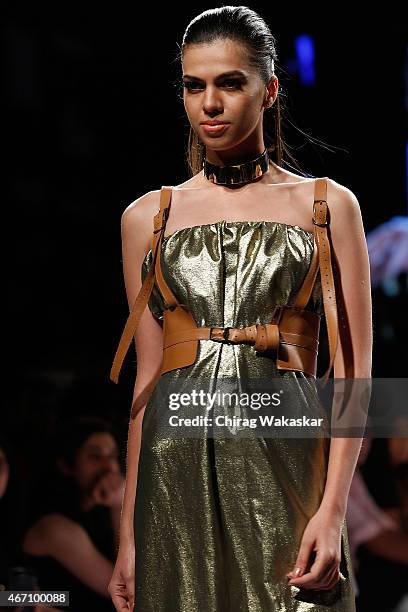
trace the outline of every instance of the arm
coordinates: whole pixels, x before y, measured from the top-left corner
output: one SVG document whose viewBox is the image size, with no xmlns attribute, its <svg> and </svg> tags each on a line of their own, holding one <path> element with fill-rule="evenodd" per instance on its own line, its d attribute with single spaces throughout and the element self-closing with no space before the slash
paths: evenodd
<svg viewBox="0 0 408 612">
<path fill-rule="evenodd" d="M 151 240 L 153 232 L 153 217 L 159 209 L 160 191 L 153 191 L 146 194 L 128 206 L 122 216 L 121 225 L 123 271 L 129 310 L 133 304 L 141 288 L 141 269 L 144 258 L 151 245 Z M 139 395 L 152 380 L 159 377 L 162 360 L 163 346 L 163 333 L 160 325 L 153 316 L 147 306 L 141 317 L 139 325 L 135 335 L 135 340 L 137 356 L 137 373 L 133 393 L 132 406 Z M 128 433 L 125 490 L 123 500 L 119 534 L 119 545 L 134 542 L 133 522 L 141 439 L 141 430 L 145 406 L 135 414 L 131 416 Z"/>
<path fill-rule="evenodd" d="M 117 506 L 113 506 L 109 509 L 112 527 L 114 549 L 116 552 L 119 542 L 120 525 L 121 513 L 121 505 Z"/>
<path fill-rule="evenodd" d="M 107 588 L 113 569 L 113 564 L 97 549 L 87 533 L 80 525 L 62 514 L 53 513 L 43 516 L 26 534 L 23 545 L 25 551 L 31 554 L 42 556 L 47 555 L 53 557 L 72 574 L 90 588 L 105 597 L 109 597 Z"/>
<path fill-rule="evenodd" d="M 125 485 L 120 520 L 118 553 L 113 573 L 108 586 L 108 591 L 116 610 L 133 609 L 135 593 L 135 566 L 134 517 L 143 417 L 147 402 L 140 399 L 142 392 L 160 378 L 163 350 L 163 333 L 161 327 L 147 306 L 141 316 L 135 335 L 135 341 L 137 357 L 137 373 L 133 393 L 131 413 L 128 435 Z M 121 223 L 123 271 L 129 309 L 131 309 L 142 286 L 141 275 L 143 261 L 151 245 L 153 230 L 153 218 L 160 206 L 160 191 L 147 193 L 127 207 L 122 216 Z M 139 409 L 135 409 L 135 400 L 139 400 Z"/>
<path fill-rule="evenodd" d="M 372 554 L 389 560 L 393 562 L 404 564 L 408 564 L 408 533 L 399 528 L 395 529 L 385 529 L 366 542 L 364 542 L 366 547 Z"/>
<path fill-rule="evenodd" d="M 334 379 L 371 379 L 372 355 L 372 314 L 370 272 L 368 252 L 360 208 L 357 199 L 349 189 L 328 180 L 328 199 L 331 216 L 330 226 L 333 266 L 335 274 L 336 291 L 339 319 L 339 338 L 334 364 Z M 294 570 L 288 573 L 289 584 L 298 587 L 326 590 L 332 588 L 338 580 L 341 555 L 341 530 L 347 506 L 347 500 L 363 437 L 331 437 L 330 450 L 324 494 L 318 510 L 308 523 L 304 532 Z M 361 414 L 357 415 L 357 409 L 362 410 L 356 398 L 362 386 L 351 384 L 351 396 L 347 403 L 351 414 L 348 427 L 359 417 L 358 424 L 361 429 Z M 315 560 L 311 560 L 312 551 L 318 551 Z M 336 415 L 335 404 L 333 410 Z"/>
<path fill-rule="evenodd" d="M 332 212 L 331 233 L 333 255 L 338 273 L 336 280 L 336 294 L 339 316 L 339 334 L 338 347 L 334 362 L 334 379 L 371 379 L 373 334 L 372 329 L 372 314 L 370 268 L 368 252 L 363 223 L 359 204 L 354 194 L 346 188 L 336 185 L 336 193 L 332 197 L 334 203 Z M 327 480 L 321 507 L 334 515 L 341 524 L 345 516 L 349 491 L 361 447 L 362 437 L 331 437 Z M 352 423 L 357 421 L 357 400 L 353 401 L 353 394 L 358 397 L 363 385 L 358 383 L 351 385 L 351 397 L 347 405 Z"/>
</svg>

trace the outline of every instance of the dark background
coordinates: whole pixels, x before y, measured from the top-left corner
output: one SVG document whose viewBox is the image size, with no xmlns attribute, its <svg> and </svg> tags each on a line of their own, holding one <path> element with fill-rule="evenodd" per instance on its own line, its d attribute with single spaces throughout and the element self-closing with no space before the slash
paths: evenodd
<svg viewBox="0 0 408 612">
<path fill-rule="evenodd" d="M 152 4 L 134 12 L 121 5 L 33 5 L 17 3 L 9 4 L 2 17 L 3 96 L 3 129 L 6 164 L 3 179 L 3 236 L 8 244 L 4 264 L 7 313 L 3 321 L 7 347 L 3 354 L 6 409 L 3 413 L 3 426 L 12 440 L 20 443 L 33 458 L 42 449 L 38 441 L 63 413 L 85 412 L 111 417 L 127 431 L 136 357 L 132 346 L 118 386 L 109 381 L 110 366 L 128 312 L 122 272 L 119 218 L 128 204 L 150 190 L 183 182 L 189 177 L 185 156 L 189 123 L 175 85 L 181 69 L 174 61 L 186 25 L 198 13 L 215 5 L 187 5 L 184 13 L 173 4 L 161 7 Z M 395 214 L 407 214 L 406 139 L 406 36 L 403 14 L 370 13 L 359 18 L 342 4 L 325 6 L 325 10 L 297 13 L 289 6 L 277 8 L 271 3 L 250 3 L 269 23 L 276 38 L 279 59 L 277 73 L 286 94 L 291 120 L 299 129 L 287 125 L 285 134 L 305 172 L 330 177 L 351 189 L 360 201 L 366 233 Z M 379 289 L 374 291 L 374 376 L 405 376 L 406 302 L 406 276 L 399 277 L 400 292 L 392 298 Z M 299 80 L 293 39 L 304 32 L 315 38 L 316 83 L 306 88 Z"/>
</svg>

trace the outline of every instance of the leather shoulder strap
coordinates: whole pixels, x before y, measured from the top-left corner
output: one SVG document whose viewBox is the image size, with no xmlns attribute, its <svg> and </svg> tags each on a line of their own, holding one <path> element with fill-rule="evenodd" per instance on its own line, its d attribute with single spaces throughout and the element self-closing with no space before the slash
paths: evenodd
<svg viewBox="0 0 408 612">
<path fill-rule="evenodd" d="M 324 309 L 325 313 L 328 336 L 330 360 L 328 368 L 323 377 L 323 384 L 326 384 L 327 380 L 332 369 L 337 348 L 338 338 L 338 318 L 335 288 L 331 257 L 331 251 L 330 242 L 328 234 L 328 226 L 330 222 L 327 200 L 327 177 L 322 178 L 317 178 L 315 184 L 315 192 L 313 210 L 314 237 L 317 244 L 319 256 L 319 262 Z"/>
<path fill-rule="evenodd" d="M 319 260 L 317 243 L 314 237 L 313 246 L 313 251 L 311 261 L 309 268 L 302 285 L 297 294 L 294 302 L 294 306 L 304 309 L 307 305 L 311 296 L 317 275 L 319 268 Z"/>
<path fill-rule="evenodd" d="M 298 308 L 305 309 L 312 294 L 319 269 L 319 253 L 315 231 L 313 234 L 313 249 L 310 266 L 302 284 L 297 294 L 293 305 Z M 319 183 L 317 182 L 323 179 L 316 178 L 314 182 L 314 202 L 319 198 Z"/>
<path fill-rule="evenodd" d="M 121 336 L 111 368 L 110 375 L 110 380 L 117 384 L 121 368 L 137 328 L 154 286 L 156 261 L 159 255 L 167 218 L 172 187 L 162 187 L 160 197 L 160 209 L 154 217 L 154 226 L 152 242 L 152 264 L 132 307 Z"/>
<path fill-rule="evenodd" d="M 165 303 L 165 308 L 173 309 L 179 303 L 176 297 L 167 284 L 162 273 L 161 262 L 161 258 L 157 256 L 155 264 L 155 272 L 156 282 Z M 163 187 L 162 189 L 166 190 L 163 198 L 162 199 L 162 205 L 166 210 L 164 224 L 165 225 L 169 216 L 171 206 L 172 192 L 172 187 Z M 159 242 L 160 240 L 160 251 L 161 249 L 161 244 L 164 237 L 164 228 L 160 235 Z"/>
</svg>

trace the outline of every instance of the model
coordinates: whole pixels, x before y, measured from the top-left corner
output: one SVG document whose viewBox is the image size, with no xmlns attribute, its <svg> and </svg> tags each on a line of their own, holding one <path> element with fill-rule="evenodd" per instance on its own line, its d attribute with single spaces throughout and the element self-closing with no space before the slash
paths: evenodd
<svg viewBox="0 0 408 612">
<path fill-rule="evenodd" d="M 167 389 L 188 395 L 215 392 L 217 386 L 237 392 L 249 380 L 278 381 L 277 389 L 286 385 L 285 401 L 280 410 L 281 424 L 293 409 L 306 416 L 321 409 L 315 389 L 320 316 L 328 327 L 329 367 L 335 378 L 371 378 L 372 339 L 369 263 L 359 202 L 351 191 L 330 178 L 309 178 L 284 169 L 288 157 L 281 133 L 279 85 L 274 69 L 277 57 L 274 38 L 261 16 L 245 6 L 225 6 L 200 13 L 187 27 L 180 52 L 184 105 L 191 127 L 188 158 L 193 176 L 182 184 L 148 192 L 127 207 L 122 216 L 123 267 L 130 313 L 110 374 L 115 383 L 130 341 L 136 339 L 137 371 L 129 430 L 126 487 L 123 502 L 119 550 L 109 589 L 116 610 L 134 609 L 139 612 L 235 612 L 355 611 L 352 574 L 345 517 L 349 489 L 362 439 L 324 436 L 249 435 L 251 411 L 218 403 L 201 410 L 162 401 Z M 166 405 L 167 429 L 157 407 Z"/>
</svg>

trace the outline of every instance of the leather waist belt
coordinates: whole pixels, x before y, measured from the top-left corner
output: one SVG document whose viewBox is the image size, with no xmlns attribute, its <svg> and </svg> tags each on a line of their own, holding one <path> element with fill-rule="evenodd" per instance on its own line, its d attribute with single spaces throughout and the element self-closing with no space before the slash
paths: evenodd
<svg viewBox="0 0 408 612">
<path fill-rule="evenodd" d="M 163 358 L 161 373 L 163 374 L 176 368 L 194 364 L 197 357 L 199 340 L 208 340 L 230 344 L 251 344 L 257 352 L 274 351 L 277 369 L 301 371 L 315 378 L 318 350 L 321 314 L 295 306 L 275 306 L 270 322 L 264 324 L 258 323 L 244 327 L 224 327 L 214 326 L 198 327 L 195 322 L 187 306 L 182 304 L 164 309 Z"/>
<path fill-rule="evenodd" d="M 265 324 L 257 324 L 242 328 L 222 327 L 201 327 L 180 332 L 170 333 L 165 336 L 164 348 L 166 349 L 173 345 L 194 340 L 211 340 L 228 344 L 241 344 L 241 343 L 254 345 L 254 349 L 259 352 L 264 352 L 272 349 L 277 350 L 280 343 L 293 344 L 317 353 L 318 347 L 318 342 L 316 339 L 303 335 L 286 332 L 280 334 L 278 325 L 269 323 Z"/>
</svg>

